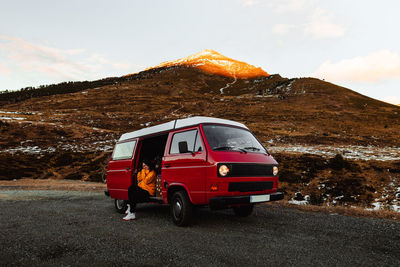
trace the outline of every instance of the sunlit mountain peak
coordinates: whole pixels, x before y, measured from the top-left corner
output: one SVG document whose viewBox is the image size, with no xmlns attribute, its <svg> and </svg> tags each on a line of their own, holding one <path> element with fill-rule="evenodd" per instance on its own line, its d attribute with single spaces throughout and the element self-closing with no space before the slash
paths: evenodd
<svg viewBox="0 0 400 267">
<path fill-rule="evenodd" d="M 262 76 L 269 76 L 269 74 L 260 68 L 241 61 L 236 60 L 226 57 L 215 51 L 210 49 L 206 49 L 198 53 L 193 54 L 187 57 L 171 61 L 167 61 L 148 69 L 153 69 L 163 67 L 179 66 L 179 65 L 195 67 L 209 73 L 221 75 L 230 77 L 234 77 L 243 79 Z"/>
</svg>

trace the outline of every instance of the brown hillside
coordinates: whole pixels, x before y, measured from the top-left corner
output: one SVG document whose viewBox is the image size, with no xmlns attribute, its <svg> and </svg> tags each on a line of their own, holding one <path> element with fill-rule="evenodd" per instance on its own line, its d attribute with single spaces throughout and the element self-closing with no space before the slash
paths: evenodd
<svg viewBox="0 0 400 267">
<path fill-rule="evenodd" d="M 254 79 L 238 79 L 234 84 L 231 78 L 206 73 L 189 67 L 172 67 L 143 72 L 125 78 L 118 83 L 111 85 L 76 93 L 30 99 L 19 103 L 4 106 L 3 110 L 42 114 L 28 116 L 27 120 L 36 121 L 35 125 L 46 128 L 48 123 L 56 123 L 68 127 L 75 125 L 68 135 L 75 136 L 87 131 L 94 131 L 93 127 L 118 134 L 179 118 L 197 115 L 211 116 L 236 120 L 246 123 L 262 141 L 274 140 L 281 142 L 312 144 L 344 144 L 390 146 L 399 143 L 400 123 L 400 107 L 369 98 L 342 87 L 313 78 L 288 79 L 275 75 Z M 10 146 L 7 136 L 9 132 L 2 126 L 4 132 L 2 146 Z M 33 126 L 24 124 L 26 128 Z M 12 142 L 23 141 L 24 138 Z M 46 136 L 45 140 L 51 136 Z"/>
<path fill-rule="evenodd" d="M 113 84 L 73 93 L 40 97 L 2 106 L 0 112 L 0 179 L 12 179 L 21 177 L 99 180 L 116 139 L 123 133 L 158 124 L 178 118 L 200 115 L 230 119 L 245 123 L 265 145 L 273 151 L 279 147 L 284 149 L 274 154 L 282 165 L 281 185 L 291 199 L 296 191 L 312 194 L 314 203 L 320 203 L 345 194 L 342 200 L 367 203 L 384 194 L 389 183 L 399 184 L 400 162 L 354 162 L 338 159 L 341 167 L 335 170 L 335 162 L 323 156 L 294 155 L 285 151 L 286 145 L 321 146 L 335 146 L 392 147 L 395 151 L 400 142 L 400 107 L 372 99 L 345 88 L 313 78 L 286 79 L 278 75 L 245 79 L 239 79 L 213 74 L 189 66 L 173 66 L 153 69 L 120 78 Z M 343 184 L 351 185 L 351 193 L 344 192 Z M 328 186 L 323 190 L 318 189 L 321 183 Z M 394 151 L 394 157 L 400 153 Z M 390 169 L 390 175 L 385 172 Z"/>
</svg>

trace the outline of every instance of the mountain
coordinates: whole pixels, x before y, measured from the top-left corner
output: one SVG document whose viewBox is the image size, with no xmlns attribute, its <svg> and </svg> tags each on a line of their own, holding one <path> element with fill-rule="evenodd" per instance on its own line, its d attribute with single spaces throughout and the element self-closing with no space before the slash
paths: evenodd
<svg viewBox="0 0 400 267">
<path fill-rule="evenodd" d="M 156 66 L 146 69 L 156 69 L 165 67 L 178 66 L 183 66 L 194 67 L 204 71 L 208 73 L 220 75 L 224 76 L 229 77 L 244 79 L 258 77 L 267 77 L 270 75 L 260 68 L 258 68 L 245 62 L 238 61 L 224 56 L 220 54 L 213 50 L 208 49 L 178 60 L 164 62 Z"/>
<path fill-rule="evenodd" d="M 290 199 L 297 191 L 310 195 L 314 203 L 330 202 L 343 195 L 337 202 L 342 201 L 371 204 L 377 197 L 386 196 L 379 201 L 389 200 L 390 192 L 400 186 L 400 149 L 400 107 L 375 100 L 334 84 L 313 78 L 284 78 L 277 74 L 270 74 L 246 63 L 229 59 L 213 51 L 208 50 L 176 61 L 166 62 L 138 73 L 91 82 L 45 86 L 38 89 L 27 89 L 19 92 L 0 94 L 0 179 L 16 179 L 24 177 L 93 180 L 99 180 L 116 140 L 123 133 L 181 118 L 192 116 L 210 116 L 229 119 L 245 123 L 278 160 L 281 167 L 281 187 Z"/>
</svg>

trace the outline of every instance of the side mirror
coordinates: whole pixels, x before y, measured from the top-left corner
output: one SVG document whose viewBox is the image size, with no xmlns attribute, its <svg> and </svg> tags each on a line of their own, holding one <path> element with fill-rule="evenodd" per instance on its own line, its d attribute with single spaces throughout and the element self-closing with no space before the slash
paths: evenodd
<svg viewBox="0 0 400 267">
<path fill-rule="evenodd" d="M 188 147 L 188 145 L 186 141 L 183 141 L 178 143 L 179 149 L 179 153 L 187 153 L 189 152 Z"/>
</svg>

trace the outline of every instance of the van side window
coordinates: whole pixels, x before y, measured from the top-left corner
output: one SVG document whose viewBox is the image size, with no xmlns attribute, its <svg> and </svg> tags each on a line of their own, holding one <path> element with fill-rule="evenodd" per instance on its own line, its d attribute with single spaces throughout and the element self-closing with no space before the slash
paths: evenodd
<svg viewBox="0 0 400 267">
<path fill-rule="evenodd" d="M 132 141 L 118 144 L 116 144 L 112 157 L 112 160 L 116 160 L 129 159 L 132 157 L 133 152 L 136 142 L 136 140 Z"/>
<path fill-rule="evenodd" d="M 200 133 L 198 132 L 196 137 L 195 148 L 194 152 L 198 152 L 203 151 L 203 147 L 200 135 Z"/>
<path fill-rule="evenodd" d="M 189 130 L 191 131 L 187 131 L 174 134 L 172 141 L 170 150 L 170 154 L 179 154 L 179 143 L 182 142 L 187 142 L 188 151 L 193 151 L 196 137 L 197 131 L 198 130 Z"/>
</svg>

